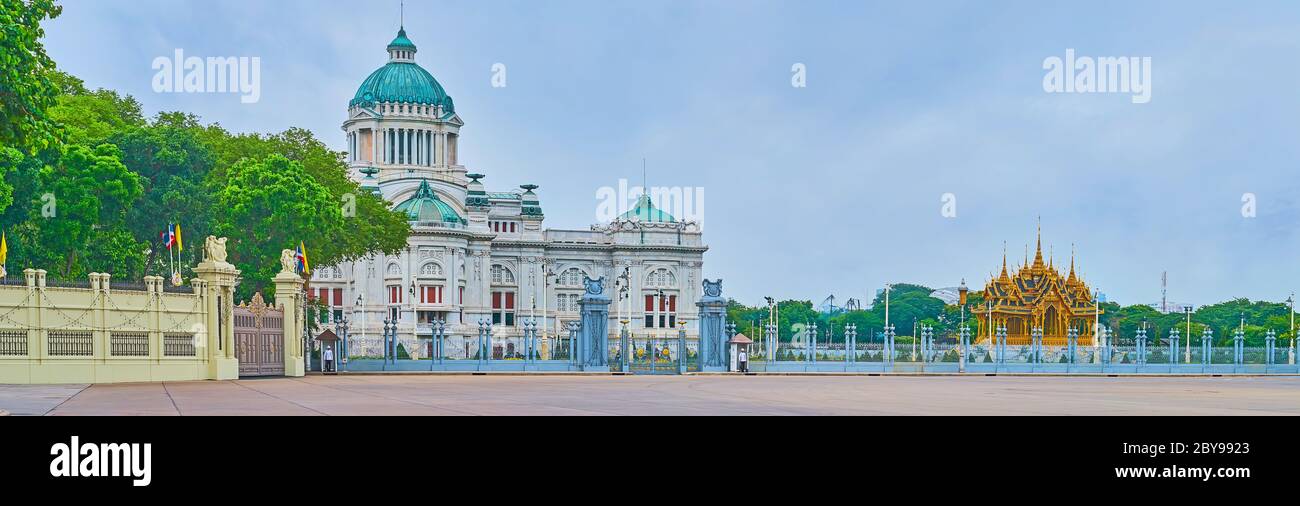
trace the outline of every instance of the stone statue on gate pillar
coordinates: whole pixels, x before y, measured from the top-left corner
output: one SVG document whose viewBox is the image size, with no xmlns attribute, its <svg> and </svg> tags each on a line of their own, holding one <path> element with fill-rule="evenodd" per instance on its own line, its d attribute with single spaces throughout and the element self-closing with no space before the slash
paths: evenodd
<svg viewBox="0 0 1300 506">
<path fill-rule="evenodd" d="M 608 357 L 608 328 L 610 297 L 605 294 L 605 277 L 594 279 L 584 277 L 585 291 L 581 299 L 581 320 L 578 356 L 578 364 L 584 370 L 608 372 L 609 368 Z"/>
<path fill-rule="evenodd" d="M 706 279 L 702 281 L 704 296 L 696 303 L 699 310 L 699 344 L 700 366 L 702 372 L 726 372 L 728 367 L 727 340 L 724 328 L 726 316 L 727 301 L 722 296 L 722 280 L 712 281 Z"/>
<path fill-rule="evenodd" d="M 293 250 L 283 250 L 280 258 L 283 269 L 273 279 L 275 290 L 275 303 L 284 309 L 283 340 L 285 375 L 291 377 L 304 376 L 306 371 L 304 360 L 304 346 L 303 339 L 305 323 L 305 296 L 303 292 L 304 280 L 296 271 L 296 256 Z"/>
</svg>

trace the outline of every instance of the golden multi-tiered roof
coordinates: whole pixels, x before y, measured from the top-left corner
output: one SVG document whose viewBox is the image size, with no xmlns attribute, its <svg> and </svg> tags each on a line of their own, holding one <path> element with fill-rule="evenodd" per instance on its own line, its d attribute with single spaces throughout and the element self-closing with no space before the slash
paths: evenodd
<svg viewBox="0 0 1300 506">
<path fill-rule="evenodd" d="M 1027 345 L 1031 343 L 1031 331 L 1035 328 L 1042 328 L 1044 345 L 1066 345 L 1069 328 L 1078 328 L 1080 346 L 1091 345 L 1094 341 L 1093 331 L 1096 318 L 1101 313 L 1088 286 L 1076 275 L 1073 254 L 1068 275 L 1062 276 L 1050 260 L 1044 262 L 1042 251 L 1040 229 L 1035 256 L 1031 264 L 1022 267 L 1013 272 L 1008 272 L 1005 249 L 1001 274 L 988 281 L 983 292 L 984 306 L 971 309 L 982 319 L 978 341 L 988 341 L 990 329 L 1003 326 L 1007 327 L 1008 345 Z"/>
</svg>

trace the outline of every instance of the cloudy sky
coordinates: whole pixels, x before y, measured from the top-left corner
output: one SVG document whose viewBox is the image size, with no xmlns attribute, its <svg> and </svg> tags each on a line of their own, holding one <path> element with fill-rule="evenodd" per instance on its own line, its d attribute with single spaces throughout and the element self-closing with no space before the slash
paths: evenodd
<svg viewBox="0 0 1300 506">
<path fill-rule="evenodd" d="M 1072 242 L 1086 280 L 1121 304 L 1159 302 L 1161 271 L 1168 271 L 1170 300 L 1200 304 L 1238 297 L 1283 300 L 1300 285 L 1300 201 L 1296 179 L 1300 142 L 1300 6 L 1290 2 L 1089 2 L 1086 8 L 1054 2 L 936 2 L 576 0 L 555 1 L 408 0 L 404 25 L 419 49 L 418 61 L 451 93 L 465 122 L 460 159 L 498 191 L 536 182 L 551 228 L 585 228 L 596 220 L 598 188 L 641 178 L 641 158 L 647 159 L 650 186 L 703 187 L 707 277 L 723 277 L 727 294 L 754 304 L 767 294 L 783 298 L 870 297 L 885 281 L 954 286 L 963 278 L 977 289 L 999 265 L 1005 240 L 1013 263 L 1020 262 L 1042 216 L 1044 247 L 1067 267 Z M 272 132 L 295 126 L 308 128 L 341 151 L 347 103 L 364 77 L 387 61 L 384 49 L 399 27 L 398 1 L 276 1 L 66 0 L 64 16 L 49 24 L 46 45 L 59 65 L 95 86 L 135 94 L 147 111 L 186 110 L 237 131 Z M 254 56 L 262 58 L 261 101 L 245 105 L 234 95 L 154 93 L 152 61 L 179 48 L 189 56 Z M 1122 93 L 1058 94 L 1044 92 L 1044 59 L 1065 56 L 1068 48 L 1083 57 L 1151 57 L 1151 101 L 1140 105 Z M 506 88 L 491 87 L 492 65 L 506 64 Z M 956 196 L 956 218 L 942 217 L 942 195 Z M 805 65 L 807 87 L 793 87 L 791 67 Z M 1255 195 L 1256 216 L 1243 217 L 1243 194 Z"/>
</svg>

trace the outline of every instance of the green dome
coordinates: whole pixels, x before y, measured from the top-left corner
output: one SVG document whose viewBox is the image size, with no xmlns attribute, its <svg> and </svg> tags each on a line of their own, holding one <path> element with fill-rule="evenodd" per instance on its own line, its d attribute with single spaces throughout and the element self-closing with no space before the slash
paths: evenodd
<svg viewBox="0 0 1300 506">
<path fill-rule="evenodd" d="M 410 222 L 435 222 L 459 224 L 465 223 L 451 206 L 440 199 L 425 180 L 421 184 L 414 196 L 394 207 L 394 211 L 405 212 Z"/>
<path fill-rule="evenodd" d="M 349 107 L 358 105 L 371 106 L 380 102 L 411 103 L 443 107 L 445 113 L 454 113 L 454 105 L 452 100 L 432 75 L 415 63 L 403 62 L 390 62 L 374 72 L 361 84 L 353 98 L 349 103 Z"/>
<path fill-rule="evenodd" d="M 348 106 L 371 106 L 381 102 L 408 103 L 443 107 L 445 116 L 454 113 L 454 104 L 443 88 L 430 73 L 409 59 L 395 59 L 373 72 L 360 86 Z M 407 38 L 403 29 L 388 47 L 390 53 L 399 50 L 416 51 L 415 45 Z"/>
<path fill-rule="evenodd" d="M 648 195 L 642 194 L 638 199 L 635 207 L 620 216 L 620 220 L 661 223 L 677 223 L 673 216 L 655 207 Z"/>
</svg>

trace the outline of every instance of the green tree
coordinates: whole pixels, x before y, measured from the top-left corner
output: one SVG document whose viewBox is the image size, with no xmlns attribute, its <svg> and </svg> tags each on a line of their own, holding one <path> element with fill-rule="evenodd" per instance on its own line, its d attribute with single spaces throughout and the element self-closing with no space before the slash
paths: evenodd
<svg viewBox="0 0 1300 506">
<path fill-rule="evenodd" d="M 34 230 L 26 236 L 34 240 L 25 246 L 38 265 L 58 266 L 55 272 L 63 279 L 79 278 L 92 271 L 105 272 L 130 279 L 143 276 L 143 252 L 147 245 L 131 239 L 125 228 L 127 211 L 142 194 L 139 176 L 128 170 L 120 161 L 121 152 L 114 145 L 104 144 L 93 149 L 83 146 L 71 145 L 57 163 L 43 166 L 37 175 L 40 191 L 53 197 L 51 201 L 32 206 L 29 224 Z"/>
<path fill-rule="evenodd" d="M 52 77 L 56 65 L 48 56 L 40 40 L 44 36 L 43 21 L 57 17 L 63 9 L 52 0 L 0 0 L 0 146 L 12 147 L 29 155 L 57 144 L 57 124 L 47 115 L 47 109 L 55 103 L 58 89 Z"/>
<path fill-rule="evenodd" d="M 329 190 L 308 175 L 301 164 L 279 155 L 271 155 L 263 159 L 244 159 L 230 168 L 227 179 L 214 189 L 216 204 L 222 211 L 223 218 L 214 225 L 214 234 L 230 237 L 229 260 L 243 272 L 244 281 L 240 286 L 240 295 L 246 298 L 256 291 L 273 295 L 272 278 L 281 270 L 278 260 L 281 250 L 294 248 L 301 242 L 311 243 L 313 238 L 325 237 L 344 226 L 342 217 Z M 329 264 L 329 258 L 319 258 L 318 263 Z"/>
<path fill-rule="evenodd" d="M 300 164 L 302 171 L 331 195 L 331 201 L 318 204 L 345 218 L 338 226 L 321 229 L 318 235 L 297 238 L 307 243 L 313 265 L 330 265 L 341 261 L 356 260 L 377 252 L 393 254 L 405 247 L 411 229 L 405 215 L 391 210 L 391 205 L 380 196 L 362 189 L 349 176 L 343 153 L 332 151 L 305 129 L 294 128 L 276 135 L 231 135 L 214 124 L 199 134 L 211 148 L 217 159 L 215 168 L 209 179 L 211 186 L 219 188 L 230 178 L 229 169 L 243 159 L 264 159 L 269 156 L 278 155 Z"/>
</svg>

